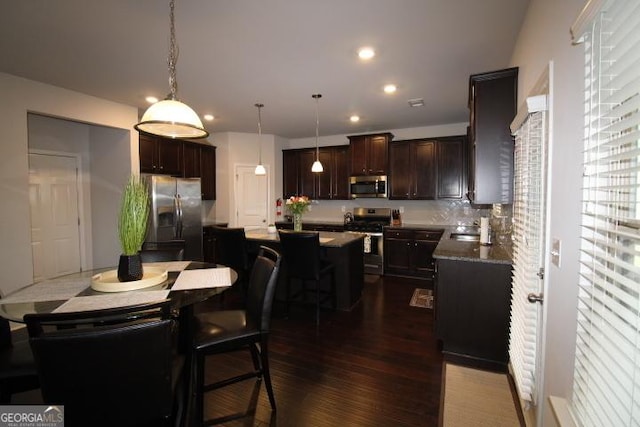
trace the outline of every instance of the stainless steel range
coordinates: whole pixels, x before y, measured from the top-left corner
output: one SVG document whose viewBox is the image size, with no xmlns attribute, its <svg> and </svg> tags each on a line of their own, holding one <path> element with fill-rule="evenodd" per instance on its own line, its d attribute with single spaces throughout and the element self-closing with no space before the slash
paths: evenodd
<svg viewBox="0 0 640 427">
<path fill-rule="evenodd" d="M 365 234 L 364 245 L 364 269 L 366 274 L 371 274 L 382 275 L 384 262 L 383 245 L 383 227 L 391 225 L 391 209 L 387 208 L 355 208 L 353 212 L 352 220 L 346 221 L 344 227 L 346 232 L 357 232 Z"/>
</svg>

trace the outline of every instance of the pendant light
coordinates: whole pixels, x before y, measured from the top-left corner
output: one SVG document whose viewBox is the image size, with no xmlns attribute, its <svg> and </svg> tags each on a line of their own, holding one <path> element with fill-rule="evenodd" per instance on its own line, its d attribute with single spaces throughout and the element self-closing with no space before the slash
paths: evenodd
<svg viewBox="0 0 640 427">
<path fill-rule="evenodd" d="M 197 114 L 188 106 L 177 99 L 177 87 L 176 66 L 178 54 L 178 48 L 175 33 L 175 20 L 174 16 L 175 0 L 170 0 L 170 42 L 168 60 L 170 92 L 165 99 L 150 106 L 143 115 L 141 121 L 133 127 L 138 131 L 169 138 L 203 138 L 209 135 Z"/>
<path fill-rule="evenodd" d="M 262 163 L 262 159 L 261 155 L 262 151 L 262 147 L 261 134 L 262 134 L 261 127 L 261 109 L 265 105 L 261 103 L 256 103 L 255 106 L 258 110 L 258 134 L 259 156 L 259 162 L 255 169 L 255 175 L 261 176 L 262 175 L 266 175 L 266 170 Z"/>
<path fill-rule="evenodd" d="M 323 172 L 323 167 L 319 159 L 319 149 L 318 145 L 319 127 L 319 114 L 318 109 L 319 99 L 323 96 L 320 94 L 313 94 L 312 96 L 316 101 L 316 159 L 312 166 L 311 171 L 315 173 L 319 173 Z"/>
</svg>

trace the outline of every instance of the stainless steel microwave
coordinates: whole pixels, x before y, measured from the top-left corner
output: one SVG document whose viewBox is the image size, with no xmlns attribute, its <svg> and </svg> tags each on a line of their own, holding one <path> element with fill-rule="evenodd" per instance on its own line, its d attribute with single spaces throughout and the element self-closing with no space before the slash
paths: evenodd
<svg viewBox="0 0 640 427">
<path fill-rule="evenodd" d="M 350 190 L 351 198 L 387 198 L 387 176 L 383 175 L 376 176 L 354 176 L 350 177 Z"/>
</svg>

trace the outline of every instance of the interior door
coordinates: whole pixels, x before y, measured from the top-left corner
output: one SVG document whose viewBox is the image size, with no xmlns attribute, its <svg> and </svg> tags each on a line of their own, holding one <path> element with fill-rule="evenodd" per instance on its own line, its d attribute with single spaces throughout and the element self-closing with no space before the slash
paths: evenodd
<svg viewBox="0 0 640 427">
<path fill-rule="evenodd" d="M 235 198 L 237 226 L 247 229 L 266 228 L 268 224 L 268 186 L 269 168 L 267 168 L 267 174 L 260 176 L 255 175 L 255 166 L 248 166 L 238 165 L 236 168 L 236 185 Z"/>
<path fill-rule="evenodd" d="M 31 214 L 31 234 L 34 281 L 40 280 L 80 271 L 81 267 L 80 253 L 77 178 L 77 166 L 75 157 L 37 154 L 29 154 L 29 191 Z"/>
</svg>

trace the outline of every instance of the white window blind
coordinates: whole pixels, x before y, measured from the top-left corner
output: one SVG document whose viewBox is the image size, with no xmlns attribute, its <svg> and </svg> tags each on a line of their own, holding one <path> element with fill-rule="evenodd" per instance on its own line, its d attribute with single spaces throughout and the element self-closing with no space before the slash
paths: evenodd
<svg viewBox="0 0 640 427">
<path fill-rule="evenodd" d="M 584 167 L 577 337 L 573 395 L 570 407 L 576 420 L 581 426 L 640 426 L 640 166 L 640 2 L 636 0 L 612 0 L 599 7 L 600 12 L 584 36 L 586 65 L 585 70 L 585 118 Z"/>
<path fill-rule="evenodd" d="M 513 268 L 509 355 L 517 391 L 521 399 L 536 404 L 536 380 L 538 363 L 537 356 L 538 327 L 540 306 L 529 302 L 527 297 L 530 293 L 539 294 L 541 287 L 541 278 L 538 274 L 543 266 L 545 178 L 546 174 L 546 143 L 547 137 L 546 110 L 530 113 L 515 133 L 515 142 L 514 161 L 515 165 L 513 215 Z M 546 108 L 546 96 L 539 96 L 543 101 L 538 109 Z"/>
</svg>

